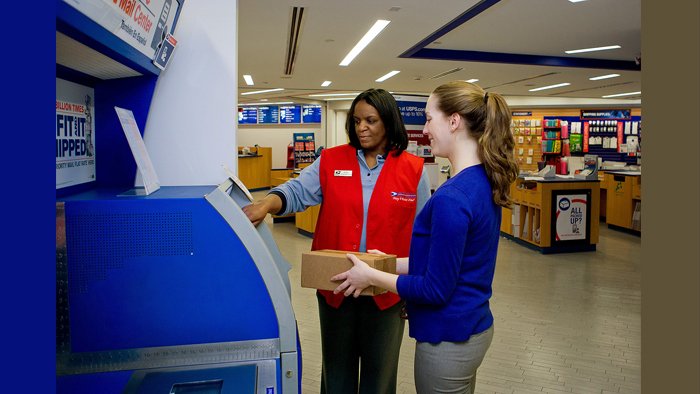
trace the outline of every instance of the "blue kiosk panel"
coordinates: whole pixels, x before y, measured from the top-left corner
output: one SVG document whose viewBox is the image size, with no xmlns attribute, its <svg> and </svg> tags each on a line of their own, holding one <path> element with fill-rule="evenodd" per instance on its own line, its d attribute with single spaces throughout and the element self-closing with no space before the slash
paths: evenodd
<svg viewBox="0 0 700 394">
<path fill-rule="evenodd" d="M 71 347 L 73 353 L 275 338 L 279 335 L 275 311 L 267 294 L 267 290 L 250 255 L 228 224 L 202 197 L 213 188 L 164 187 L 153 195 L 141 197 L 119 197 L 116 193 L 98 189 L 66 199 L 66 229 L 70 307 Z"/>
</svg>

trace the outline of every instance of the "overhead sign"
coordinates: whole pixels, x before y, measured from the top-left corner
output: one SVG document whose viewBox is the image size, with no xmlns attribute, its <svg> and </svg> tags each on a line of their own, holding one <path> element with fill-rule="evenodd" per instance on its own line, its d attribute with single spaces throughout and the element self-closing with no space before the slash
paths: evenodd
<svg viewBox="0 0 700 394">
<path fill-rule="evenodd" d="M 631 119 L 631 109 L 619 109 L 617 110 L 580 110 L 580 119 L 584 120 L 601 119 Z"/>
<path fill-rule="evenodd" d="M 301 105 L 287 105 L 285 106 L 280 106 L 280 123 L 285 124 L 297 123 L 301 123 Z"/>
<path fill-rule="evenodd" d="M 63 0 L 70 5 L 149 58 L 153 59 L 159 44 L 165 40 L 167 34 L 171 32 L 177 12 L 180 6 L 179 0 L 93 0 L 89 1 L 71 0 Z"/>
<path fill-rule="evenodd" d="M 396 95 L 394 97 L 399 107 L 403 120 L 405 124 L 418 124 L 422 125 L 426 123 L 425 108 L 427 103 L 428 97 L 422 96 L 416 96 Z"/>
<path fill-rule="evenodd" d="M 303 105 L 303 123 L 321 123 L 321 117 L 322 105 Z"/>
<path fill-rule="evenodd" d="M 258 124 L 279 124 L 279 106 L 261 106 L 257 107 L 258 111 Z"/>
</svg>

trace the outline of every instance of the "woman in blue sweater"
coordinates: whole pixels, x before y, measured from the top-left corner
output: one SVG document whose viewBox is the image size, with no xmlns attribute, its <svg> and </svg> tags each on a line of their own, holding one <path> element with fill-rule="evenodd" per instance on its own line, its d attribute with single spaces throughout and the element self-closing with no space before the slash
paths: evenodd
<svg viewBox="0 0 700 394">
<path fill-rule="evenodd" d="M 406 300 L 409 319 L 409 335 L 416 339 L 414 372 L 417 393 L 441 392 L 474 393 L 476 371 L 483 359 L 493 337 L 493 317 L 489 308 L 501 223 L 501 207 L 511 207 L 510 185 L 518 177 L 518 168 L 514 155 L 515 142 L 510 130 L 511 111 L 501 95 L 486 92 L 474 84 L 458 81 L 442 85 L 432 92 L 426 106 L 426 123 L 423 132 L 429 137 L 433 154 L 450 160 L 456 174 L 437 189 L 415 220 L 409 257 L 397 260 L 397 273 L 407 275 L 395 275 L 375 270 L 352 255 L 347 255 L 354 263 L 354 268 L 330 279 L 344 282 L 334 291 L 357 297 L 364 288 L 373 285 L 396 293 Z"/>
</svg>

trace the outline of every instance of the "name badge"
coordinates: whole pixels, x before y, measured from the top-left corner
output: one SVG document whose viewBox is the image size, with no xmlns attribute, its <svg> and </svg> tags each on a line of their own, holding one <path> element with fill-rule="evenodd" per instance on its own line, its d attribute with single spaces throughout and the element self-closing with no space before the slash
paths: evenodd
<svg viewBox="0 0 700 394">
<path fill-rule="evenodd" d="M 339 177 L 351 177 L 352 175 L 352 171 L 350 170 L 336 170 L 335 169 L 334 176 Z"/>
</svg>

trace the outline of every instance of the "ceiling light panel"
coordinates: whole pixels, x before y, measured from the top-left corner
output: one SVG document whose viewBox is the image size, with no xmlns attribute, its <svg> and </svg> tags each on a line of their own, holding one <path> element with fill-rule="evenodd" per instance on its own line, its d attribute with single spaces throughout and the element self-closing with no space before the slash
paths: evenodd
<svg viewBox="0 0 700 394">
<path fill-rule="evenodd" d="M 528 90 L 531 92 L 544 90 L 556 88 L 570 85 L 570 83 L 563 83 L 559 84 L 553 85 L 537 88 Z"/>
<path fill-rule="evenodd" d="M 241 93 L 241 95 L 250 95 L 255 94 L 273 92 L 278 91 L 282 91 L 285 89 L 283 88 L 275 88 L 277 89 L 273 89 L 257 91 Z"/>
<path fill-rule="evenodd" d="M 374 81 L 377 82 L 382 82 L 394 76 L 399 73 L 401 72 L 395 70 L 383 76 L 376 80 Z"/>
<path fill-rule="evenodd" d="M 321 86 L 324 87 L 330 86 L 329 85 L 333 82 L 330 81 L 324 81 Z"/>
<path fill-rule="evenodd" d="M 642 92 L 640 91 L 638 92 L 625 93 L 602 96 L 602 98 L 606 98 L 621 97 L 626 96 L 641 95 Z"/>
<path fill-rule="evenodd" d="M 347 55 L 340 64 L 340 66 L 348 66 L 361 51 L 390 23 L 390 21 L 384 20 L 378 20 L 374 25 Z"/>
<path fill-rule="evenodd" d="M 581 49 L 565 51 L 565 53 L 570 54 L 582 53 L 587 52 L 599 51 L 615 49 L 619 49 L 622 47 L 618 45 L 614 45 L 612 46 L 608 46 L 592 48 Z"/>
<path fill-rule="evenodd" d="M 247 75 L 243 75 L 243 77 L 247 85 L 254 85 L 254 83 L 252 77 L 253 76 Z"/>
<path fill-rule="evenodd" d="M 618 77 L 621 76 L 618 74 L 608 74 L 610 75 L 606 75 L 590 78 L 588 79 L 592 81 L 598 80 L 601 80 L 606 79 Z"/>
</svg>

